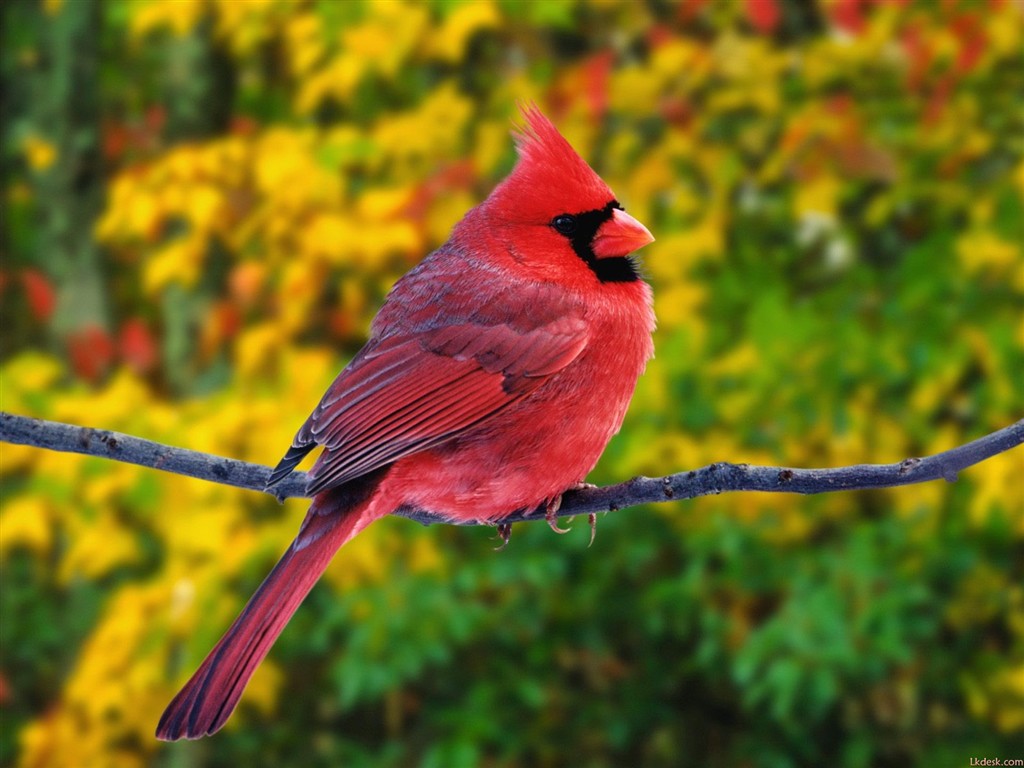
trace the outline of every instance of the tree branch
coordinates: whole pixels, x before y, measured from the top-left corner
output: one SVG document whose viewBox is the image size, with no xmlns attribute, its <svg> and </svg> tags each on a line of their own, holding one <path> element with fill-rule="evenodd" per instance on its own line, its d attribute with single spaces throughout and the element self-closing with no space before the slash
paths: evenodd
<svg viewBox="0 0 1024 768">
<path fill-rule="evenodd" d="M 720 463 L 659 478 L 637 477 L 622 484 L 567 492 L 558 513 L 559 517 L 618 510 L 645 503 L 674 501 L 734 491 L 750 491 L 810 494 L 873 488 L 887 488 L 943 479 L 954 483 L 960 471 L 1024 443 L 1024 419 L 964 445 L 925 458 L 909 458 L 895 464 L 870 464 L 828 469 L 804 469 Z M 76 426 L 0 412 L 0 442 L 24 445 L 107 458 L 246 489 L 262 491 L 271 471 L 269 467 L 156 443 L 117 432 Z M 305 497 L 305 473 L 296 472 L 271 489 L 276 498 Z M 427 524 L 445 522 L 418 510 L 401 509 L 394 513 Z M 533 510 L 507 517 L 506 522 L 543 519 L 543 513 Z"/>
</svg>

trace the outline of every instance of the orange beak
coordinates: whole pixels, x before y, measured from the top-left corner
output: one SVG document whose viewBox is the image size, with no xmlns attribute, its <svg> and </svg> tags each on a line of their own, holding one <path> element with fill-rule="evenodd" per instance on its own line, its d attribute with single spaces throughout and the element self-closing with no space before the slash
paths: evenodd
<svg viewBox="0 0 1024 768">
<path fill-rule="evenodd" d="M 592 251 L 597 258 L 623 257 L 654 241 L 654 237 L 646 227 L 633 217 L 619 209 L 613 209 L 611 218 L 599 228 L 592 242 Z"/>
</svg>

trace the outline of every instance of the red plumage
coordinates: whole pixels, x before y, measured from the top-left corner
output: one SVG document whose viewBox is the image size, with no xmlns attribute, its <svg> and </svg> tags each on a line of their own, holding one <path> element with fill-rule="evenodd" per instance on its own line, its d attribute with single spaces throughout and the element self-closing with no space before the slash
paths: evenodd
<svg viewBox="0 0 1024 768">
<path fill-rule="evenodd" d="M 407 506 L 453 521 L 499 522 L 514 512 L 556 502 L 563 492 L 583 480 L 620 426 L 637 380 L 653 352 L 651 295 L 628 255 L 653 239 L 647 229 L 622 211 L 609 188 L 536 108 L 525 110 L 526 128 L 516 135 L 520 160 L 510 176 L 455 226 L 450 239 L 396 284 L 373 323 L 369 342 L 340 374 L 299 432 L 268 484 L 284 478 L 315 446 L 323 449 L 309 475 L 313 502 L 295 541 L 209 656 L 165 711 L 156 732 L 160 739 L 197 738 L 217 731 L 230 715 L 251 675 L 338 548 L 375 519 Z"/>
</svg>

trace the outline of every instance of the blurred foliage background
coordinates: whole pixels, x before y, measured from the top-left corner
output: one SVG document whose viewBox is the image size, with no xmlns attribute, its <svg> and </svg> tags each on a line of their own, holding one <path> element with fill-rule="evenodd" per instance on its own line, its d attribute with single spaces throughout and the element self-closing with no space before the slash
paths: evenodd
<svg viewBox="0 0 1024 768">
<path fill-rule="evenodd" d="M 2 408 L 10 411 L 121 431 L 168 443 L 273 465 L 332 377 L 361 344 L 373 312 L 395 279 L 445 238 L 451 225 L 511 168 L 515 100 L 536 100 L 658 239 L 643 255 L 657 298 L 657 356 L 641 383 L 627 422 L 591 479 L 603 483 L 687 469 L 717 460 L 812 466 L 891 461 L 946 449 L 1019 419 L 1024 368 L 1024 63 L 1024 10 L 1018 0 L 780 0 L 399 2 L 395 0 L 9 0 L 3 4 Z M 518 524 L 509 549 L 495 554 L 493 532 L 383 520 L 344 550 L 283 635 L 224 732 L 203 742 L 162 745 L 151 737 L 161 709 L 216 640 L 294 534 L 305 505 L 106 461 L 2 445 L 0 764 L 27 766 L 823 766 L 966 766 L 970 756 L 1019 757 L 1024 731 L 1024 507 L 1020 450 L 970 469 L 958 483 L 807 498 L 742 494 L 622 512 L 602 518 L 593 548 L 584 526 L 561 538 L 541 524 Z"/>
</svg>

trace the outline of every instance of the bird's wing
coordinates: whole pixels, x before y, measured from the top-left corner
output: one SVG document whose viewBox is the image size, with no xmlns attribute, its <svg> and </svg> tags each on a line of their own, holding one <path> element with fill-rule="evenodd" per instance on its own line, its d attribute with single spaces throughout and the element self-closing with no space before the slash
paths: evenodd
<svg viewBox="0 0 1024 768">
<path fill-rule="evenodd" d="M 317 444 L 326 449 L 310 473 L 307 493 L 316 494 L 368 473 L 398 459 L 445 442 L 534 390 L 543 380 L 572 362 L 583 350 L 589 337 L 583 320 L 576 316 L 565 316 L 535 327 L 523 328 L 471 320 L 372 341 L 337 378 L 295 438 L 293 445 L 271 478 L 271 485 L 285 475 Z"/>
</svg>

